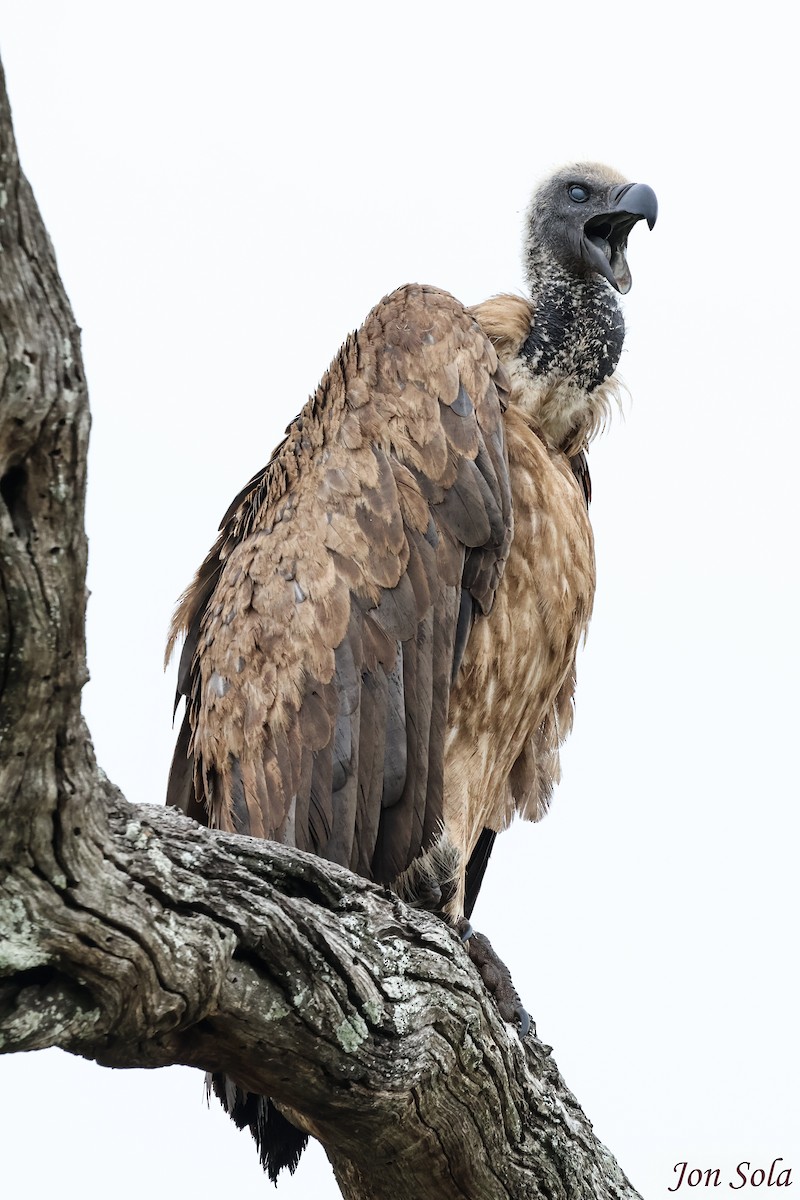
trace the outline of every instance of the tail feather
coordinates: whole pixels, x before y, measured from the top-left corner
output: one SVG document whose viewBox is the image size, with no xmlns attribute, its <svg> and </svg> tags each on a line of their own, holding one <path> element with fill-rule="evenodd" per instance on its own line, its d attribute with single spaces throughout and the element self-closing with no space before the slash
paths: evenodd
<svg viewBox="0 0 800 1200">
<path fill-rule="evenodd" d="M 277 1183 L 278 1175 L 286 1167 L 293 1175 L 308 1140 L 308 1134 L 298 1129 L 278 1111 L 270 1099 L 245 1091 L 226 1075 L 219 1073 L 208 1073 L 206 1077 L 206 1087 L 208 1098 L 214 1093 L 239 1129 L 248 1128 L 258 1148 L 261 1165 L 273 1183 Z"/>
</svg>

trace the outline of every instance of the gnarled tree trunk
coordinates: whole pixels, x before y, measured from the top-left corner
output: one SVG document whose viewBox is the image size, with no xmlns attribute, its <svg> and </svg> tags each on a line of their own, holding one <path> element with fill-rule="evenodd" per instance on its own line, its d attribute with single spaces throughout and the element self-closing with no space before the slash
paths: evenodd
<svg viewBox="0 0 800 1200">
<path fill-rule="evenodd" d="M 344 1195 L 355 1200 L 637 1197 L 566 1088 L 546 1047 L 531 1033 L 523 1042 L 502 1022 L 461 944 L 437 918 L 407 909 L 390 894 L 336 866 L 275 844 L 211 833 L 169 810 L 129 805 L 98 768 L 79 706 L 86 675 L 84 645 L 86 543 L 83 516 L 89 414 L 77 331 L 29 185 L 20 172 L 4 90 L 0 96 L 0 585 L 0 1050 L 7 1052 L 58 1046 L 116 1067 L 185 1064 L 229 1073 L 254 1091 L 273 1096 L 325 1146 Z"/>
</svg>

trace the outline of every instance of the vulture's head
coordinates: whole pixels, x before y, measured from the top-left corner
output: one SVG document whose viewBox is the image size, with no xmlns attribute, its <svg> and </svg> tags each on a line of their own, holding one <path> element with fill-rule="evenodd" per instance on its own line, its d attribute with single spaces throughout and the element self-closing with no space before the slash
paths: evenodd
<svg viewBox="0 0 800 1200">
<path fill-rule="evenodd" d="M 626 257 L 628 233 L 639 220 L 645 219 L 650 229 L 654 226 L 657 214 L 657 199 L 649 185 L 629 182 L 611 168 L 595 163 L 576 163 L 564 167 L 540 185 L 534 194 L 528 212 L 526 250 L 533 277 L 548 259 L 573 275 L 585 278 L 599 274 L 620 293 L 627 293 L 631 286 L 631 276 Z"/>
</svg>

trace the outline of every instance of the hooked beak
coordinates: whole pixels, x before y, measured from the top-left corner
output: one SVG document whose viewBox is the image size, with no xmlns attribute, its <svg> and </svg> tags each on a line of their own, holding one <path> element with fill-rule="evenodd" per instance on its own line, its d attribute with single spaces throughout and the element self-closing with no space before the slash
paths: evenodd
<svg viewBox="0 0 800 1200">
<path fill-rule="evenodd" d="M 626 257 L 628 233 L 639 220 L 645 219 L 650 229 L 654 227 L 657 216 L 657 201 L 654 191 L 646 184 L 624 184 L 614 189 L 611 194 L 612 206 L 607 212 L 591 217 L 585 224 L 581 240 L 581 256 L 588 267 L 602 275 L 619 293 L 626 294 L 631 288 L 631 276 Z"/>
</svg>

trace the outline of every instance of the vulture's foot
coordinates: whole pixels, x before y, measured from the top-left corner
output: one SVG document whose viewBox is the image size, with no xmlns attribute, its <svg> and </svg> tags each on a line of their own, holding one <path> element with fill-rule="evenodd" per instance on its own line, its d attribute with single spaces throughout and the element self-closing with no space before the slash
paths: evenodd
<svg viewBox="0 0 800 1200">
<path fill-rule="evenodd" d="M 494 998 L 502 1018 L 511 1023 L 518 1022 L 520 1037 L 524 1039 L 531 1026 L 531 1020 L 513 984 L 509 970 L 496 953 L 488 939 L 484 935 L 475 932 L 466 918 L 461 918 L 455 925 L 455 929 L 464 944 L 488 991 Z"/>
</svg>

